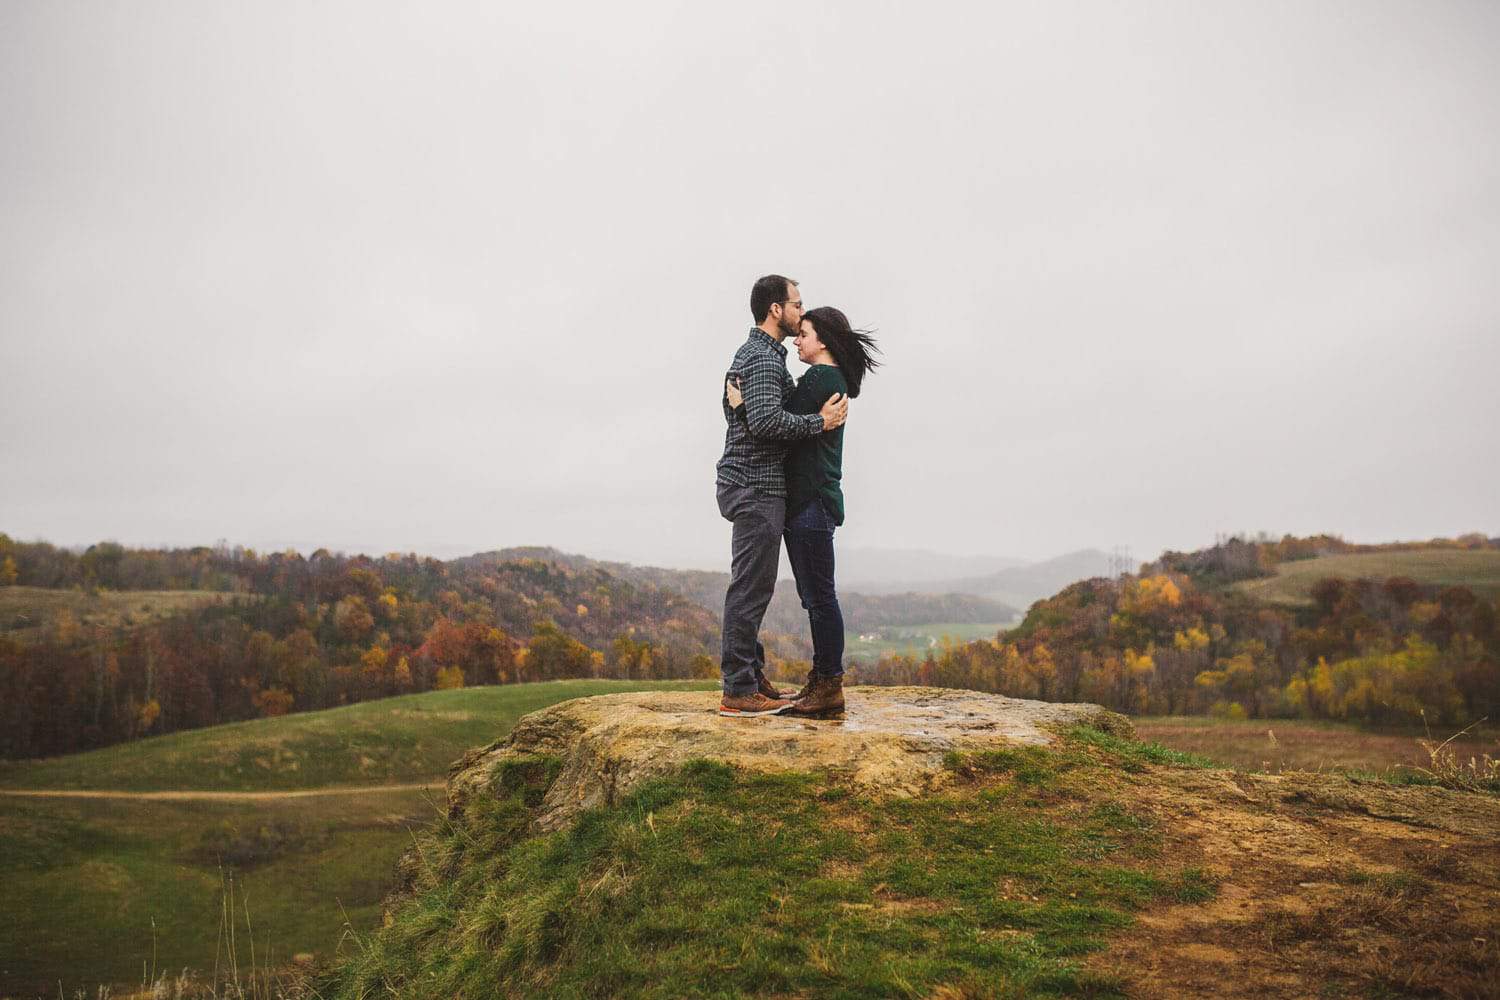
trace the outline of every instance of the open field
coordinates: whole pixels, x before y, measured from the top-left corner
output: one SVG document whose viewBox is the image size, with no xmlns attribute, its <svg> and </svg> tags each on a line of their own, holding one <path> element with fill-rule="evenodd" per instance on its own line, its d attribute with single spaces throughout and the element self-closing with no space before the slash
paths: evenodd
<svg viewBox="0 0 1500 1000">
<path fill-rule="evenodd" d="M 244 906 L 255 931 L 258 965 L 263 966 L 267 934 L 275 963 L 299 952 L 328 953 L 348 926 L 364 935 L 379 923 L 379 901 L 392 885 L 395 860 L 418 830 L 442 813 L 443 789 L 351 790 L 351 786 L 442 781 L 448 765 L 465 750 L 505 735 L 521 715 L 556 702 L 591 694 L 660 688 L 713 690 L 716 683 L 575 681 L 437 692 L 184 733 L 66 757 L 8 764 L 3 773 L 7 788 L 205 790 L 260 793 L 331 786 L 340 794 L 259 797 L 247 801 L 24 797 L 0 794 L 0 895 L 7 903 L 0 925 L 0 997 L 53 996 L 95 986 L 140 984 L 143 964 L 151 965 L 154 920 L 158 971 L 213 970 L 223 894 L 220 861 L 233 873 L 241 969 L 248 965 Z"/>
<path fill-rule="evenodd" d="M 250 599 L 239 595 L 205 591 L 103 591 L 92 595 L 82 591 L 21 586 L 0 587 L 0 634 L 8 634 L 25 641 L 37 637 L 66 610 L 84 629 L 97 627 L 112 630 L 119 627 L 134 627 L 185 610 L 216 602 Z"/>
<path fill-rule="evenodd" d="M 410 842 L 409 828 L 422 828 L 439 814 L 442 790 L 244 802 L 240 803 L 0 798 L 0 885 L 8 912 L 0 927 L 0 996 L 58 995 L 58 979 L 68 997 L 80 986 L 93 995 L 95 985 L 140 983 L 143 963 L 152 964 L 154 934 L 157 970 L 175 972 L 185 966 L 212 972 L 224 896 L 218 859 L 223 856 L 234 884 L 241 968 L 249 966 L 245 906 L 256 938 L 257 964 L 262 966 L 266 948 L 278 964 L 298 952 L 328 953 L 337 945 L 345 920 L 363 932 L 379 923 L 379 902 L 390 886 L 396 858 Z"/>
<path fill-rule="evenodd" d="M 573 697 L 617 691 L 667 688 L 704 690 L 706 710 L 717 683 L 573 681 L 437 692 L 179 734 L 70 757 L 12 764 L 4 770 L 3 788 L 207 790 L 276 795 L 245 801 L 0 797 L 0 897 L 8 903 L 0 929 L 0 997 L 57 996 L 107 983 L 117 987 L 141 983 L 142 963 L 151 966 L 154 922 L 157 972 L 194 968 L 205 975 L 228 960 L 218 942 L 225 878 L 233 880 L 240 969 L 249 964 L 245 907 L 254 931 L 257 966 L 282 962 L 299 951 L 328 956 L 348 931 L 367 941 L 380 923 L 380 901 L 393 885 L 395 860 L 443 811 L 442 788 L 385 790 L 355 786 L 438 781 L 462 751 L 502 736 L 524 713 Z M 1384 773 L 1397 763 L 1426 763 L 1414 733 L 1371 733 L 1335 723 L 1160 717 L 1135 720 L 1141 739 L 1204 755 L 1243 770 L 1351 770 Z M 846 915 L 903 913 L 904 898 L 890 899 L 898 862 L 887 860 L 833 902 Z M 1112 870 L 1111 878 L 1133 879 L 1130 897 L 1110 898 L 1101 920 L 1114 921 L 1149 899 L 1186 891 L 1183 872 L 1156 869 L 1148 874 Z M 1061 932 L 1031 927 L 1046 956 L 1015 974 L 1060 974 L 1063 993 L 1084 987 L 1088 977 L 1065 959 L 1070 949 L 1094 947 Z M 911 944 L 962 925 L 966 905 L 943 900 L 930 923 L 919 909 Z M 1490 726 L 1465 746 L 1496 753 L 1500 728 Z M 1117 845 L 1135 844 L 1143 830 L 1133 819 L 1114 832 Z M 816 833 L 816 852 L 847 847 Z M 1038 910 L 1038 919 L 1069 916 L 1070 899 L 1056 915 Z M 889 934 L 882 931 L 866 943 L 878 950 Z M 935 820 L 912 815 L 905 822 L 922 826 Z M 658 811 L 657 824 L 681 819 Z M 818 901 L 825 880 L 811 881 Z M 382 753 L 386 743 L 402 746 L 401 752 Z M 338 794 L 308 794 L 326 786 Z"/>
<path fill-rule="evenodd" d="M 563 700 L 610 692 L 658 688 L 717 690 L 717 682 L 637 682 L 577 680 L 439 691 L 366 702 L 334 709 L 229 724 L 140 740 L 94 751 L 41 760 L 0 762 L 0 788 L 106 789 L 139 791 L 176 789 L 277 790 L 419 782 L 443 776 L 448 765 L 470 747 L 488 742 L 507 731 L 521 715 Z"/>
<path fill-rule="evenodd" d="M 1423 550 L 1403 552 L 1386 552 L 1328 556 L 1278 564 L 1276 577 L 1239 581 L 1234 588 L 1267 603 L 1301 605 L 1311 604 L 1311 589 L 1318 580 L 1327 577 L 1386 579 L 1395 576 L 1408 577 L 1420 583 L 1464 585 L 1478 593 L 1492 598 L 1500 594 L 1500 551 Z"/>
<path fill-rule="evenodd" d="M 937 651 L 945 638 L 958 642 L 994 638 L 999 631 L 1015 626 L 1016 622 L 1000 623 L 927 623 L 911 625 L 881 627 L 872 639 L 867 640 L 852 632 L 846 632 L 846 658 L 851 659 L 878 660 L 881 656 L 898 654 L 921 657 L 930 649 Z"/>
<path fill-rule="evenodd" d="M 1133 719 L 1140 739 L 1202 756 L 1238 770 L 1276 773 L 1293 770 L 1362 772 L 1395 777 L 1414 773 L 1412 769 L 1430 767 L 1430 758 L 1418 741 L 1427 735 L 1420 729 L 1368 730 L 1338 722 L 1280 719 L 1225 720 L 1201 716 L 1158 716 Z M 1500 726 L 1485 722 L 1449 746 L 1463 759 L 1487 752 L 1493 757 L 1500 757 Z M 1454 734 L 1450 731 L 1433 731 L 1434 742 L 1440 742 Z"/>
</svg>

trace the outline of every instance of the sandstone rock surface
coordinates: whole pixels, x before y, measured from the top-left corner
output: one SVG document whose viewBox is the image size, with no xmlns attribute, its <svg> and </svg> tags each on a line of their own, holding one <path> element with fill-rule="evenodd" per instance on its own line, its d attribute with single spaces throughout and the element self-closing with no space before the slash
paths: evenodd
<svg viewBox="0 0 1500 1000">
<path fill-rule="evenodd" d="M 524 716 L 506 739 L 470 751 L 450 768 L 448 791 L 450 811 L 457 813 L 471 797 L 486 793 L 493 771 L 504 759 L 530 755 L 556 756 L 564 766 L 539 810 L 537 823 L 542 830 L 559 829 L 585 808 L 615 803 L 638 783 L 694 759 L 707 758 L 757 770 L 831 770 L 866 788 L 893 795 L 915 795 L 944 782 L 943 756 L 949 751 L 1050 744 L 1056 737 L 1048 730 L 1086 723 L 1123 736 L 1134 733 L 1129 719 L 1093 704 L 1054 704 L 975 692 L 922 687 L 850 687 L 846 691 L 847 711 L 842 720 L 814 720 L 783 716 L 743 719 L 719 717 L 717 692 L 637 692 L 576 699 Z"/>
</svg>

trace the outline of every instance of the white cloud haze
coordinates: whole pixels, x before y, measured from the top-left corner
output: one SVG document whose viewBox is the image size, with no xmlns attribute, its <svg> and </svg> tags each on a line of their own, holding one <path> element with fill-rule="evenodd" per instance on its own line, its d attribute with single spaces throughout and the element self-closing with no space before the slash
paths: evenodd
<svg viewBox="0 0 1500 1000">
<path fill-rule="evenodd" d="M 725 564 L 728 532 L 712 501 L 721 437 L 718 379 L 749 324 L 749 284 L 770 270 L 798 277 L 807 304 L 833 304 L 877 331 L 887 360 L 852 407 L 845 445 L 846 544 L 1041 557 L 1089 545 L 1196 549 L 1222 530 L 1336 531 L 1365 542 L 1500 529 L 1500 8 L 1493 3 L 765 4 L 733 9 L 701 4 L 73 3 L 15 0 L 0 8 L 0 531 L 67 544 L 94 541 L 468 551 L 526 543 L 666 565 Z"/>
</svg>

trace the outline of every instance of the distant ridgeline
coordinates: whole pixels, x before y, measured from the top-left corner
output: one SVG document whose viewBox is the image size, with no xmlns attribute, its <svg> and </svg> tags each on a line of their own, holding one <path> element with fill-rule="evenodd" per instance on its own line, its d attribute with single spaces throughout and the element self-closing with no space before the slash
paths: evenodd
<svg viewBox="0 0 1500 1000">
<path fill-rule="evenodd" d="M 886 626 L 908 626 L 934 622 L 957 623 L 1010 622 L 1021 616 L 1019 610 L 997 600 L 971 593 L 937 593 L 919 592 L 868 594 L 840 590 L 839 599 L 846 628 L 855 632 L 871 631 Z M 677 570 L 617 563 L 591 563 L 639 584 L 674 590 L 721 616 L 729 577 L 725 572 Z M 807 616 L 791 580 L 780 581 L 763 623 L 766 630 L 785 636 L 801 636 L 807 633 Z M 549 558 L 589 561 L 548 550 L 511 549 L 503 554 L 545 552 Z M 811 657 L 810 643 L 801 643 L 785 651 L 805 659 Z"/>
<path fill-rule="evenodd" d="M 1386 723 L 1464 724 L 1480 718 L 1500 719 L 1500 539 L 1471 534 L 1458 539 L 1376 546 L 1348 544 L 1335 537 L 1230 540 L 1194 553 L 1169 552 L 1134 576 L 1081 581 L 1032 606 L 1021 625 L 993 641 L 973 642 L 929 654 L 923 661 L 895 655 L 859 672 L 861 682 L 934 684 L 1057 701 L 1087 701 L 1135 714 L 1213 713 L 1233 717 L 1312 717 Z"/>
<path fill-rule="evenodd" d="M 54 755 L 156 734 L 438 688 L 582 677 L 669 679 L 717 676 L 718 621 L 727 575 L 646 568 L 591 560 L 546 549 L 514 549 L 445 561 L 395 553 L 378 559 L 316 551 L 306 558 L 295 552 L 258 553 L 244 548 L 130 549 L 106 541 L 79 553 L 45 543 L 20 543 L 0 533 L 0 757 Z M 846 595 L 852 628 L 940 621 L 1009 620 L 1010 608 L 966 595 L 890 595 L 867 599 Z M 805 615 L 793 594 L 780 594 L 767 623 L 773 655 L 799 661 L 809 657 Z"/>
<path fill-rule="evenodd" d="M 0 756 L 51 756 L 141 736 L 437 688 L 575 677 L 679 678 L 717 675 L 718 622 L 712 613 L 670 589 L 627 581 L 604 570 L 532 559 L 442 561 L 410 555 L 351 557 L 318 550 L 310 556 L 221 548 L 136 550 L 105 542 L 80 555 L 43 543 L 18 543 L 0 533 Z M 158 617 L 149 613 L 161 591 L 213 591 Z"/>
<path fill-rule="evenodd" d="M 60 754 L 160 733 L 439 688 L 582 677 L 666 679 L 717 676 L 718 618 L 726 575 L 599 562 L 546 549 L 505 550 L 448 561 L 393 554 L 381 558 L 217 548 L 138 550 L 104 542 L 79 554 L 44 543 L 19 543 L 0 533 L 0 758 Z M 1335 538 L 1230 540 L 1196 553 L 1166 553 L 1137 576 L 1081 581 L 1032 606 L 1022 625 L 994 639 L 946 646 L 920 660 L 896 655 L 855 669 L 859 683 L 930 684 L 1060 701 L 1089 701 L 1132 713 L 1199 713 L 1452 723 L 1500 713 L 1500 541 L 1478 535 L 1418 544 L 1358 547 Z M 841 595 L 849 627 L 1012 620 L 1011 608 L 973 595 Z M 766 620 L 773 667 L 806 670 L 805 616 L 784 583 Z"/>
</svg>

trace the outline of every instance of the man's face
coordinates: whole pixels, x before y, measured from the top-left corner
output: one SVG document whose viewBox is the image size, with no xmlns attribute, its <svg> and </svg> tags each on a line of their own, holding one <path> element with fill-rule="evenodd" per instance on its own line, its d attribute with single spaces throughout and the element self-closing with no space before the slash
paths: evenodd
<svg viewBox="0 0 1500 1000">
<path fill-rule="evenodd" d="M 789 298 L 783 303 L 772 306 L 772 311 L 784 336 L 796 338 L 801 324 L 803 308 L 800 291 L 796 286 L 788 284 Z"/>
</svg>

